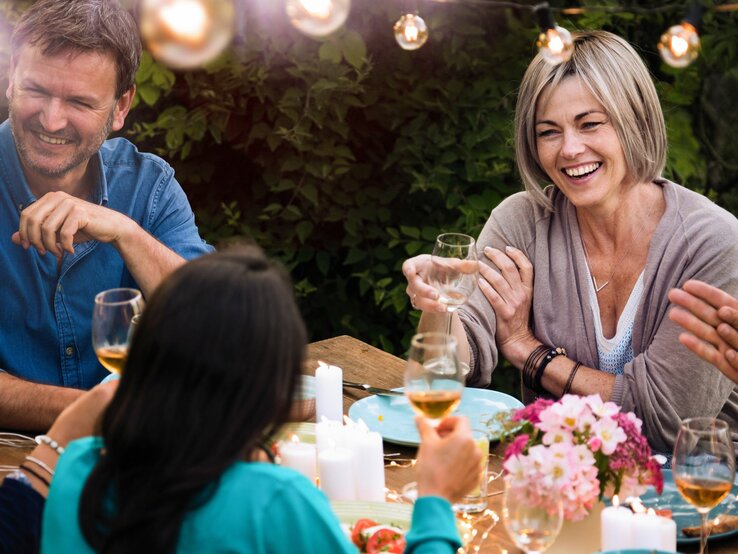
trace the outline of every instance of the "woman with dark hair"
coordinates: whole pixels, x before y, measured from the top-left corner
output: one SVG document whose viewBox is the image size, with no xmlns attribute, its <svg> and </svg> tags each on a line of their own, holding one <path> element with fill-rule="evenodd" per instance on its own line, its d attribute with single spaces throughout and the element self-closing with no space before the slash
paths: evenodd
<svg viewBox="0 0 738 554">
<path fill-rule="evenodd" d="M 287 421 L 306 346 L 306 333 L 285 273 L 253 248 L 203 256 L 177 270 L 152 296 L 138 326 L 117 392 L 101 418 L 100 435 L 70 443 L 57 465 L 44 516 L 41 550 L 46 553 L 94 552 L 348 552 L 355 551 L 342 532 L 325 496 L 309 480 L 289 469 L 257 461 L 260 443 Z M 426 495 L 416 504 L 412 531 L 408 536 L 408 551 L 454 552 L 460 544 L 449 505 L 474 485 L 474 470 L 480 459 L 465 420 L 449 419 L 444 437 L 421 424 L 422 445 L 418 465 L 419 492 Z"/>
</svg>

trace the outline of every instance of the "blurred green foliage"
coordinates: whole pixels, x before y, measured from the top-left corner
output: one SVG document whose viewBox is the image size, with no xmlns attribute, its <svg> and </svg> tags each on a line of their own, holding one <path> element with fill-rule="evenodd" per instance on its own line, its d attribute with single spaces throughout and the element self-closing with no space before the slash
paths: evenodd
<svg viewBox="0 0 738 554">
<path fill-rule="evenodd" d="M 346 27 L 320 42 L 302 36 L 288 24 L 281 2 L 245 1 L 245 33 L 227 53 L 201 71 L 174 73 L 145 56 L 138 78 L 137 105 L 129 117 L 128 135 L 141 149 L 158 153 L 173 164 L 197 211 L 199 224 L 207 239 L 219 245 L 247 237 L 284 262 L 291 271 L 301 307 L 314 340 L 347 333 L 401 356 L 417 323 L 417 313 L 410 311 L 400 266 L 406 257 L 430 250 L 438 232 L 454 230 L 477 234 L 492 209 L 506 196 L 520 189 L 512 146 L 512 120 L 517 88 L 535 47 L 536 27 L 529 11 L 445 3 L 418 3 L 432 34 L 427 44 L 417 52 L 402 51 L 393 40 L 392 25 L 400 14 L 396 0 L 356 1 Z M 685 9 L 646 15 L 593 13 L 556 20 L 568 28 L 604 28 L 623 36 L 638 47 L 654 75 L 666 114 L 670 143 L 667 177 L 707 194 L 736 213 L 738 209 L 738 163 L 729 134 L 738 127 L 738 14 L 707 12 L 702 29 L 703 52 L 697 62 L 683 71 L 662 65 L 654 47 L 661 33 L 685 14 Z M 517 371 L 496 371 L 492 387 L 518 395 Z M 616 5 L 608 0 L 551 3 L 555 6 Z M 637 2 L 638 7 L 661 5 L 656 2 Z"/>
</svg>

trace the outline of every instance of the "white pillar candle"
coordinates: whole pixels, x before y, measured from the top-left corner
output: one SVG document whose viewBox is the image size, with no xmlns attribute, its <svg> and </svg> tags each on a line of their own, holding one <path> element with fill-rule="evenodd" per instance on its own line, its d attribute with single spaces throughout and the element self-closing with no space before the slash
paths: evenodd
<svg viewBox="0 0 738 554">
<path fill-rule="evenodd" d="M 322 421 L 323 418 L 334 421 L 342 422 L 343 410 L 342 379 L 342 370 L 340 367 L 329 365 L 319 362 L 320 366 L 316 369 L 315 378 L 316 402 L 316 421 Z"/>
<path fill-rule="evenodd" d="M 330 500 L 355 500 L 355 489 L 353 471 L 353 459 L 351 451 L 348 448 L 339 447 L 322 450 L 318 455 L 318 460 L 320 479 L 320 487 Z"/>
<path fill-rule="evenodd" d="M 348 447 L 348 435 L 346 427 L 341 423 L 337 421 L 324 420 L 316 424 L 316 443 L 318 453 L 328 448 L 341 447 Z"/>
<path fill-rule="evenodd" d="M 280 446 L 280 451 L 281 465 L 291 468 L 303 474 L 314 483 L 317 476 L 317 455 L 315 445 L 304 443 L 297 441 L 293 440 L 287 441 L 283 441 Z"/>
<path fill-rule="evenodd" d="M 647 513 L 641 513 L 633 515 L 632 534 L 632 547 L 646 549 L 659 549 L 674 552 L 676 549 L 676 526 L 674 522 L 665 518 L 656 515 L 653 509 L 649 509 Z"/>
<path fill-rule="evenodd" d="M 376 432 L 365 432 L 357 427 L 349 437 L 349 444 L 353 454 L 353 467 L 357 500 L 383 502 L 385 498 L 385 482 L 383 445 L 381 435 Z"/>
<path fill-rule="evenodd" d="M 631 541 L 631 528 L 634 515 L 630 509 L 620 506 L 617 495 L 613 499 L 613 506 L 604 508 L 601 513 L 601 550 L 605 551 L 630 548 L 632 546 Z"/>
</svg>

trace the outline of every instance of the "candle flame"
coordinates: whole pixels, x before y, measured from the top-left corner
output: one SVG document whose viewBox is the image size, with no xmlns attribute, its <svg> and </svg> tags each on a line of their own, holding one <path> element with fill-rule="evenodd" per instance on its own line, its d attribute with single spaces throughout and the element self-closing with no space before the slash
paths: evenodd
<svg viewBox="0 0 738 554">
<path fill-rule="evenodd" d="M 318 363 L 319 367 L 327 367 L 330 365 L 320 360 L 318 360 Z"/>
<path fill-rule="evenodd" d="M 613 496 L 612 501 L 612 506 L 616 508 L 620 506 L 620 501 L 618 496 L 617 494 Z"/>
<path fill-rule="evenodd" d="M 292 443 L 299 443 L 300 441 L 299 435 L 293 434 L 290 439 Z"/>
<path fill-rule="evenodd" d="M 646 511 L 645 507 L 644 506 L 640 500 L 640 498 L 635 498 L 631 503 L 631 509 L 636 513 L 642 513 Z"/>
<path fill-rule="evenodd" d="M 648 508 L 647 513 L 647 515 L 651 516 L 655 516 L 656 514 L 655 510 L 652 508 Z"/>
</svg>

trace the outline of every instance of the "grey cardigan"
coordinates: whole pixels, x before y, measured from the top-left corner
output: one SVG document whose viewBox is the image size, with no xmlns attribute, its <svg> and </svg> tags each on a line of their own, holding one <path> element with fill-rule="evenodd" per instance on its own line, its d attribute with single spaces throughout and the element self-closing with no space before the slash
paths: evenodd
<svg viewBox="0 0 738 554">
<path fill-rule="evenodd" d="M 716 416 L 727 421 L 733 430 L 734 445 L 738 446 L 738 388 L 710 364 L 701 360 L 678 342 L 680 328 L 668 319 L 668 291 L 690 279 L 700 279 L 738 297 L 738 219 L 703 196 L 666 180 L 657 180 L 665 196 L 665 212 L 651 239 L 644 275 L 644 289 L 634 321 L 632 344 L 635 358 L 624 366 L 624 374 L 616 377 L 611 400 L 627 411 L 633 411 L 643 422 L 643 430 L 653 449 L 664 452 L 672 449 L 681 419 L 696 416 Z M 590 285 L 574 206 L 553 186 L 546 190 L 555 208 L 553 213 L 534 203 L 525 192 L 514 194 L 494 209 L 478 240 L 480 252 L 488 245 L 498 248 L 511 245 L 523 251 L 534 265 L 534 288 L 531 326 L 537 338 L 547 344 L 565 347 L 569 357 L 591 367 L 599 367 L 594 322 L 587 289 Z M 471 347 L 471 386 L 490 386 L 493 371 L 498 362 L 498 351 L 495 342 L 495 313 L 478 289 L 459 313 Z"/>
</svg>

